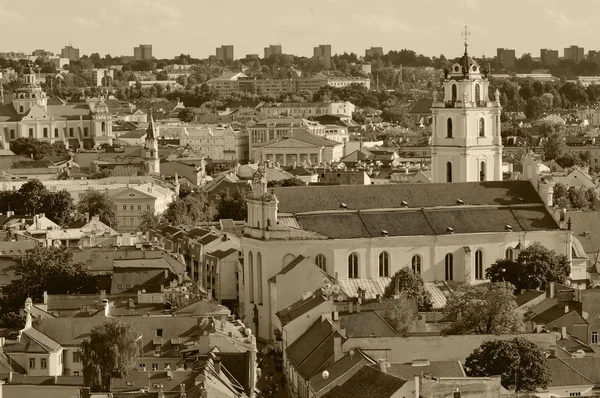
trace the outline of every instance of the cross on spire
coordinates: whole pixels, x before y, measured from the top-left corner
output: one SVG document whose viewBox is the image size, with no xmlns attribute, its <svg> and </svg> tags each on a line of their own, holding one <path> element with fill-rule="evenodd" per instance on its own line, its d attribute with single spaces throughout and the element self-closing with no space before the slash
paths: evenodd
<svg viewBox="0 0 600 398">
<path fill-rule="evenodd" d="M 468 42 L 468 38 L 471 34 L 469 30 L 468 29 L 467 25 L 464 26 L 464 30 L 461 34 L 461 35 L 464 39 L 465 55 L 467 54 Z"/>
</svg>

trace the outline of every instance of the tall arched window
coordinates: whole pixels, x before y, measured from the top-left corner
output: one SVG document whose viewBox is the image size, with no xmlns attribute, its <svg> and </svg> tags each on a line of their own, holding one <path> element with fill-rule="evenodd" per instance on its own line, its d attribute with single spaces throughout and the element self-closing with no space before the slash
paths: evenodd
<svg viewBox="0 0 600 398">
<path fill-rule="evenodd" d="M 389 254 L 385 251 L 380 253 L 379 258 L 379 276 L 382 277 L 389 277 Z"/>
<path fill-rule="evenodd" d="M 479 180 L 482 181 L 486 181 L 486 163 L 485 161 L 481 161 L 480 163 L 479 172 Z"/>
<path fill-rule="evenodd" d="M 257 254 L 257 274 L 258 296 L 258 300 L 259 304 L 263 304 L 263 288 L 262 267 L 262 257 L 260 252 L 258 253 Z"/>
<path fill-rule="evenodd" d="M 24 106 L 22 105 L 20 105 L 19 109 L 19 113 L 23 113 L 24 111 Z"/>
<path fill-rule="evenodd" d="M 412 269 L 415 274 L 421 274 L 421 257 L 418 255 L 414 255 L 412 258 Z"/>
<path fill-rule="evenodd" d="M 479 137 L 485 137 L 485 122 L 483 118 L 480 118 L 479 121 Z"/>
<path fill-rule="evenodd" d="M 481 85 L 477 84 L 475 86 L 475 98 L 477 103 L 479 103 L 481 100 L 481 93 L 480 86 Z"/>
<path fill-rule="evenodd" d="M 475 253 L 475 279 L 484 279 L 483 272 L 483 255 L 482 250 L 477 250 Z"/>
<path fill-rule="evenodd" d="M 449 281 L 454 279 L 453 278 L 453 255 L 449 252 L 445 257 L 445 280 Z"/>
<path fill-rule="evenodd" d="M 457 100 L 457 88 L 456 84 L 453 84 L 452 87 L 452 102 L 456 102 Z"/>
<path fill-rule="evenodd" d="M 452 182 L 452 164 L 451 162 L 447 162 L 446 165 L 446 181 L 448 182 Z"/>
<path fill-rule="evenodd" d="M 249 291 L 250 301 L 252 304 L 254 301 L 254 274 L 253 255 L 251 251 L 250 250 L 248 261 L 249 265 L 248 270 L 249 270 L 248 281 L 248 287 Z"/>
<path fill-rule="evenodd" d="M 318 254 L 315 258 L 315 265 L 316 265 L 324 271 L 327 272 L 327 270 L 326 257 L 322 254 Z"/>
<path fill-rule="evenodd" d="M 513 261 L 514 261 L 514 251 L 513 249 L 509 247 L 506 251 L 505 254 L 506 259 Z"/>
<path fill-rule="evenodd" d="M 106 131 L 106 123 L 103 121 L 101 124 L 101 131 L 104 132 Z"/>
<path fill-rule="evenodd" d="M 357 254 L 355 253 L 351 253 L 348 258 L 348 278 L 352 279 L 354 278 L 358 278 L 358 273 L 359 259 Z"/>
<path fill-rule="evenodd" d="M 447 121 L 447 136 L 448 138 L 452 138 L 453 136 L 453 122 L 451 118 L 448 118 Z"/>
</svg>

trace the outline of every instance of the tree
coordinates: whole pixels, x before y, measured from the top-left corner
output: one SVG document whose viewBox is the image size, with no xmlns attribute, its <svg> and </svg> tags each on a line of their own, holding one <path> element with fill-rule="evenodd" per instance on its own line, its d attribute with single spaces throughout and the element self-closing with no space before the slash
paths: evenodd
<svg viewBox="0 0 600 398">
<path fill-rule="evenodd" d="M 59 225 L 66 225 L 71 221 L 74 208 L 75 208 L 72 196 L 65 189 L 57 192 L 49 192 L 45 195 L 44 204 L 44 212 L 47 217 Z"/>
<path fill-rule="evenodd" d="M 156 229 L 159 226 L 165 221 L 163 216 L 159 214 L 156 214 L 152 211 L 148 210 L 143 212 L 141 218 L 141 222 L 138 228 L 140 231 L 145 232 L 152 229 Z"/>
<path fill-rule="evenodd" d="M 486 377 L 500 375 L 502 386 L 507 389 L 513 389 L 517 391 L 533 391 L 538 388 L 546 388 L 551 381 L 551 377 L 544 352 L 534 343 L 521 337 L 516 337 L 509 340 L 497 340 L 484 342 L 467 357 L 465 364 L 466 375 L 470 377 Z"/>
<path fill-rule="evenodd" d="M 17 194 L 19 202 L 20 210 L 27 214 L 36 214 L 43 211 L 45 204 L 44 202 L 48 191 L 41 181 L 37 179 L 32 179 L 22 185 Z"/>
<path fill-rule="evenodd" d="M 110 378 L 115 377 L 124 377 L 134 369 L 136 359 L 140 352 L 141 346 L 138 334 L 131 324 L 125 322 L 111 320 L 93 328 L 89 339 L 81 342 L 81 356 L 84 380 L 84 384 L 94 391 L 108 391 L 110 387 Z"/>
<path fill-rule="evenodd" d="M 22 329 L 25 325 L 25 320 L 23 316 L 16 312 L 8 312 L 0 315 L 0 327 L 4 328 L 15 329 Z"/>
<path fill-rule="evenodd" d="M 178 116 L 180 120 L 184 122 L 189 123 L 194 121 L 196 117 L 196 113 L 193 108 L 185 108 L 181 110 L 180 109 Z"/>
<path fill-rule="evenodd" d="M 486 270 L 486 277 L 493 282 L 508 282 L 512 284 L 516 290 L 527 289 L 539 289 L 544 288 L 547 282 L 565 283 L 570 274 L 570 265 L 567 256 L 562 254 L 558 254 L 553 250 L 549 250 L 538 242 L 534 242 L 533 244 L 520 251 L 516 260 L 504 259 L 499 259 Z"/>
<path fill-rule="evenodd" d="M 2 306 L 4 311 L 19 309 L 28 296 L 35 300 L 42 300 L 44 291 L 53 294 L 66 294 L 93 293 L 97 292 L 95 279 L 87 270 L 84 263 L 74 263 L 71 251 L 65 247 L 36 247 L 26 251 L 25 255 L 18 259 L 18 264 L 15 270 L 15 275 L 20 276 L 3 289 L 6 296 Z"/>
<path fill-rule="evenodd" d="M 444 312 L 449 318 L 454 320 L 451 327 L 445 331 L 452 334 L 501 334 L 521 332 L 524 328 L 523 321 L 520 315 L 515 311 L 517 307 L 513 294 L 514 286 L 505 282 L 480 285 L 463 285 L 452 293 L 448 299 Z"/>
<path fill-rule="evenodd" d="M 525 109 L 525 114 L 527 118 L 532 119 L 538 119 L 548 110 L 546 102 L 539 97 L 532 97 L 527 99 Z"/>
<path fill-rule="evenodd" d="M 117 225 L 115 212 L 116 206 L 112 199 L 105 193 L 91 189 L 81 193 L 77 207 L 79 213 L 83 214 L 88 213 L 90 217 L 97 215 L 99 216 L 101 222 L 105 223 L 111 227 L 115 227 Z"/>
<path fill-rule="evenodd" d="M 238 187 L 231 195 L 228 189 L 221 194 L 217 203 L 217 219 L 221 219 L 246 220 L 247 214 L 246 193 L 244 192 Z"/>
<path fill-rule="evenodd" d="M 384 312 L 384 317 L 396 331 L 396 332 L 404 335 L 411 330 L 413 324 L 416 318 L 415 308 L 411 303 L 412 300 L 402 297 L 403 298 L 396 299 L 392 307 L 388 309 Z"/>
<path fill-rule="evenodd" d="M 426 311 L 430 310 L 432 306 L 431 295 L 424 287 L 424 283 L 420 274 L 413 272 L 409 267 L 404 267 L 394 274 L 391 281 L 386 288 L 384 292 L 384 297 L 391 298 L 395 296 L 396 292 L 396 281 L 398 281 L 399 294 L 403 294 L 407 297 L 416 298 L 419 310 Z"/>
<path fill-rule="evenodd" d="M 183 225 L 194 226 L 198 223 L 202 222 L 211 221 L 210 206 L 206 193 L 201 190 L 196 190 L 186 196 L 183 199 L 179 198 L 170 203 L 167 209 L 164 213 L 164 217 L 169 223 L 177 225 Z"/>
<path fill-rule="evenodd" d="M 554 187 L 553 196 L 553 201 L 554 205 L 564 209 L 571 209 L 571 203 L 569 197 L 568 188 L 565 184 L 561 183 L 557 183 Z"/>
<path fill-rule="evenodd" d="M 302 186 L 306 186 L 307 184 L 303 181 L 296 177 L 287 179 L 280 180 L 276 180 L 268 181 L 267 185 L 269 188 L 274 187 L 287 187 Z"/>
<path fill-rule="evenodd" d="M 562 134 L 555 132 L 550 135 L 546 139 L 543 144 L 544 154 L 544 160 L 551 160 L 560 158 L 565 153 L 566 149 L 566 142 L 565 144 Z"/>
</svg>

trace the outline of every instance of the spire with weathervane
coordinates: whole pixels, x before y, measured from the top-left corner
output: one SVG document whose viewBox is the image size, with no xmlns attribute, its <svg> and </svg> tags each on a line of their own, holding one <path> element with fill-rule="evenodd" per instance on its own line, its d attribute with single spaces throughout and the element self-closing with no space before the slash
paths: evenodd
<svg viewBox="0 0 600 398">
<path fill-rule="evenodd" d="M 151 112 L 149 118 L 149 122 L 148 127 L 146 131 L 145 148 L 145 155 L 147 167 L 149 173 L 160 173 L 160 165 L 158 153 L 158 138 L 156 132 L 153 117 Z"/>
</svg>

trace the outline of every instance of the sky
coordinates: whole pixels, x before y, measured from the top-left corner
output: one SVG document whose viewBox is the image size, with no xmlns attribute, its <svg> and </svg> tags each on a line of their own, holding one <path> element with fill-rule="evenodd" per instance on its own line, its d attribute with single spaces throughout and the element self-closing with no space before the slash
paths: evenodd
<svg viewBox="0 0 600 398">
<path fill-rule="evenodd" d="M 563 48 L 573 44 L 597 50 L 600 46 L 594 39 L 600 32 L 600 0 L 370 0 L 243 0 L 102 0 L 0 0 L 0 52 L 12 51 L 30 53 L 37 48 L 57 53 L 66 45 L 71 44 L 85 54 L 133 55 L 133 47 L 142 44 L 152 44 L 154 57 L 171 58 L 182 53 L 201 58 L 211 56 L 221 44 L 234 44 L 236 60 L 248 54 L 263 54 L 263 48 L 271 44 L 282 44 L 283 52 L 312 57 L 312 48 L 320 44 L 331 44 L 333 53 L 354 52 L 362 56 L 369 46 L 382 47 L 386 51 L 407 48 L 428 56 L 457 57 L 463 52 L 461 34 L 465 24 L 470 28 L 469 53 L 475 56 L 494 56 L 498 47 L 515 49 L 518 56 L 526 52 L 538 58 L 540 48 L 558 49 L 562 57 Z"/>
</svg>

